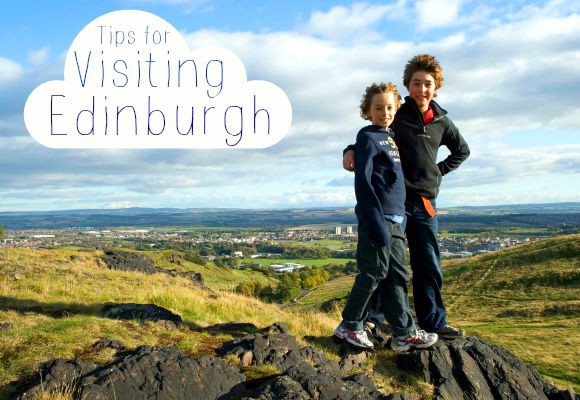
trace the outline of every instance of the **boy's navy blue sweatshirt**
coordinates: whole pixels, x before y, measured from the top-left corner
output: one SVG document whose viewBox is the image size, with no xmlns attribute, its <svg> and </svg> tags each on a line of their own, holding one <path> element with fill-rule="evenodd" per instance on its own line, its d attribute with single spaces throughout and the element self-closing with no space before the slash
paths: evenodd
<svg viewBox="0 0 580 400">
<path fill-rule="evenodd" d="M 379 247 L 386 246 L 390 240 L 385 225 L 385 215 L 392 215 L 405 216 L 405 183 L 398 150 L 393 138 L 394 132 L 376 125 L 371 125 L 361 129 L 357 135 L 355 161 L 357 167 L 355 171 L 355 192 L 357 203 L 355 210 L 358 220 L 363 219 L 368 226 L 369 234 L 369 239 L 374 246 Z"/>
</svg>

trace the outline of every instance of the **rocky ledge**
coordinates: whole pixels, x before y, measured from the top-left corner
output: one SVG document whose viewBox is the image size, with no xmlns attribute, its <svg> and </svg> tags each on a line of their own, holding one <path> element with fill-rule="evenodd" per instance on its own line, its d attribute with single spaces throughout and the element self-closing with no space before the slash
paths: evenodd
<svg viewBox="0 0 580 400">
<path fill-rule="evenodd" d="M 236 339 L 223 343 L 214 354 L 194 358 L 173 347 L 159 347 L 143 346 L 127 351 L 121 342 L 102 339 L 93 344 L 96 349 L 111 348 L 117 351 L 112 361 L 102 366 L 80 359 L 56 359 L 41 365 L 34 382 L 28 384 L 17 398 L 21 400 L 35 399 L 39 393 L 67 389 L 73 399 L 201 399 L 316 400 L 380 399 L 411 400 L 416 396 L 403 393 L 387 395 L 380 392 L 367 374 L 348 374 L 365 363 L 369 354 L 342 345 L 339 361 L 331 360 L 321 350 L 308 346 L 302 348 L 283 323 L 278 323 L 261 330 L 250 324 L 231 323 L 202 328 L 208 332 L 220 332 L 238 335 Z M 536 370 L 528 366 L 506 350 L 476 337 L 466 337 L 453 341 L 441 341 L 429 350 L 417 351 L 397 355 L 397 363 L 400 368 L 418 373 L 435 387 L 434 399 L 551 399 L 579 399 L 571 392 L 558 390 L 543 379 Z M 251 366 L 270 365 L 272 374 L 256 379 L 249 378 L 244 374 Z"/>
<path fill-rule="evenodd" d="M 559 390 L 547 382 L 536 369 L 524 363 L 507 350 L 476 337 L 467 336 L 453 341 L 440 341 L 427 351 L 414 351 L 398 355 L 397 363 L 400 368 L 417 372 L 423 376 L 426 382 L 433 384 L 435 388 L 434 399 L 521 400 L 528 399 L 570 400 L 578 398 L 572 392 Z"/>
</svg>

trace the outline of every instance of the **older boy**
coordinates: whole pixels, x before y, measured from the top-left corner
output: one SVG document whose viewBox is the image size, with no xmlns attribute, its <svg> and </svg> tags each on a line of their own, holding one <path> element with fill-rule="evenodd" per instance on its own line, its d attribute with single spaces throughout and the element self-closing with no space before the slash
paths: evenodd
<svg viewBox="0 0 580 400">
<path fill-rule="evenodd" d="M 378 295 L 382 303 L 381 311 L 393 329 L 394 336 L 391 342 L 391 348 L 400 352 L 413 348 L 428 348 L 437 341 L 437 335 L 416 330 L 409 308 L 407 285 L 409 273 L 405 258 L 404 235 L 401 226 L 405 211 L 405 184 L 398 151 L 393 136 L 393 132 L 388 128 L 393 119 L 400 99 L 395 85 L 382 83 L 368 87 L 361 103 L 361 117 L 372 120 L 372 125 L 362 128 L 357 135 L 357 147 L 356 160 L 358 167 L 355 173 L 355 193 L 357 200 L 355 211 L 359 223 L 358 228 L 357 262 L 359 271 L 342 314 L 343 320 L 334 332 L 336 336 L 356 346 L 364 348 L 373 348 L 373 343 L 369 340 L 363 327 L 368 303 L 377 286 L 381 283 L 381 289 Z"/>
<path fill-rule="evenodd" d="M 396 134 L 395 139 L 400 152 L 407 195 L 405 205 L 407 219 L 406 224 L 406 235 L 409 245 L 413 275 L 413 289 L 415 309 L 419 326 L 428 332 L 435 332 L 442 338 L 452 339 L 464 335 L 464 330 L 447 325 L 445 304 L 442 298 L 442 274 L 439 249 L 437 241 L 438 226 L 435 209 L 435 202 L 442 176 L 457 168 L 469 155 L 469 147 L 451 120 L 446 116 L 447 112 L 438 105 L 433 99 L 444 82 L 441 67 L 435 57 L 425 54 L 420 54 L 410 59 L 405 68 L 403 82 L 409 93 L 395 117 L 392 127 Z M 353 146 L 348 146 L 343 157 L 343 168 L 353 171 L 355 164 Z M 439 146 L 445 146 L 450 150 L 450 154 L 445 160 L 436 163 Z"/>
</svg>

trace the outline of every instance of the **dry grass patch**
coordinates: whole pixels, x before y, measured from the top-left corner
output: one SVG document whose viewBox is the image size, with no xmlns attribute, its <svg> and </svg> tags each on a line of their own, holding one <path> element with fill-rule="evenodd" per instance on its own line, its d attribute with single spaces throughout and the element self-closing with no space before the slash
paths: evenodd
<svg viewBox="0 0 580 400">
<path fill-rule="evenodd" d="M 14 326 L 0 335 L 0 387 L 0 398 L 11 392 L 8 383 L 34 374 L 40 363 L 56 358 L 81 357 L 101 364 L 111 360 L 115 352 L 109 350 L 95 351 L 92 346 L 96 340 L 103 338 L 122 341 L 129 350 L 141 345 L 177 346 L 183 351 L 195 357 L 204 354 L 212 354 L 223 341 L 231 339 L 228 335 L 213 336 L 202 332 L 204 326 L 232 321 L 251 323 L 261 328 L 278 321 L 286 323 L 304 345 L 302 337 L 308 335 L 331 334 L 335 321 L 326 315 L 309 313 L 298 317 L 283 311 L 277 306 L 226 291 L 210 291 L 197 287 L 188 279 L 161 274 L 147 275 L 141 273 L 109 270 L 98 260 L 99 252 L 88 253 L 71 250 L 49 250 L 3 249 L 0 253 L 0 322 L 9 322 Z M 166 308 L 182 317 L 184 324 L 180 329 L 172 330 L 163 329 L 152 323 L 141 323 L 137 321 L 118 321 L 100 317 L 101 308 L 108 303 L 152 303 Z"/>
</svg>

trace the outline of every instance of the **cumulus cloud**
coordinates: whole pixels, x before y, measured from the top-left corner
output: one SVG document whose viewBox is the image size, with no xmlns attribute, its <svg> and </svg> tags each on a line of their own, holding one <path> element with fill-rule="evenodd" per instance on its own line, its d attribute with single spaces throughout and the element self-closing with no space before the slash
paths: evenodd
<svg viewBox="0 0 580 400">
<path fill-rule="evenodd" d="M 23 67 L 18 63 L 7 58 L 0 57 L 0 85 L 6 84 L 14 81 L 18 79 L 23 73 Z"/>
<path fill-rule="evenodd" d="M 349 7 L 340 5 L 332 7 L 329 11 L 315 11 L 311 14 L 307 24 L 301 29 L 307 34 L 337 40 L 352 40 L 360 42 L 365 42 L 381 38 L 376 29 L 378 23 L 394 15 L 400 17 L 403 12 L 406 1 L 401 0 L 392 4 L 373 5 L 364 3 L 354 3 Z"/>
<path fill-rule="evenodd" d="M 41 64 L 45 62 L 48 58 L 49 56 L 50 50 L 49 46 L 45 46 L 40 49 L 36 50 L 32 50 L 28 52 L 28 59 L 31 63 L 36 64 Z"/>
<path fill-rule="evenodd" d="M 470 187 L 488 184 L 515 182 L 531 177 L 537 181 L 548 175 L 574 176 L 580 173 L 580 161 L 577 156 L 580 151 L 580 145 L 564 145 L 545 147 L 529 147 L 517 146 L 507 147 L 499 143 L 491 143 L 489 144 L 481 144 L 472 151 L 476 154 L 462 166 L 460 171 L 450 173 L 443 178 L 446 185 L 450 187 Z"/>
<path fill-rule="evenodd" d="M 415 10 L 417 14 L 417 22 L 415 28 L 420 31 L 425 31 L 436 28 L 442 28 L 454 24 L 458 18 L 462 0 L 417 0 L 415 6 Z"/>
</svg>

